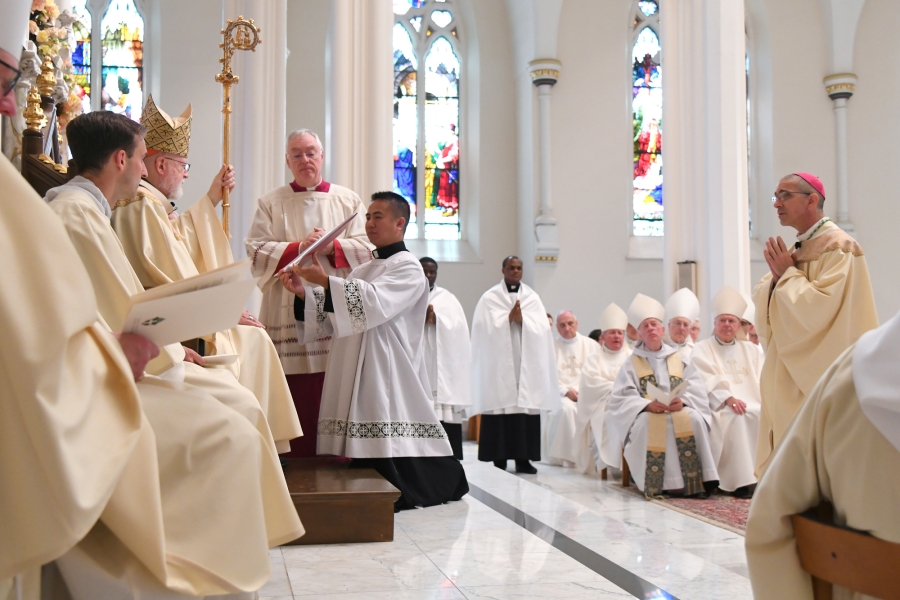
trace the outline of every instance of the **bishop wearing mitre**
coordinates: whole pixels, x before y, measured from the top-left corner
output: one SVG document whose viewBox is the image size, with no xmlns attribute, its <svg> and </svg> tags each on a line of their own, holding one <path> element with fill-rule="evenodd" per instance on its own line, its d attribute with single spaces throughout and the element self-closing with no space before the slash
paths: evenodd
<svg viewBox="0 0 900 600">
<path fill-rule="evenodd" d="M 663 342 L 665 309 L 659 302 L 639 293 L 629 307 L 628 322 L 635 324 L 640 341 L 617 375 L 610 397 L 607 416 L 612 446 L 624 449 L 624 454 L 637 487 L 649 498 L 661 496 L 665 491 L 691 497 L 704 497 L 718 486 L 718 475 L 709 442 L 710 413 L 704 382 L 695 367 L 686 365 L 676 347 Z M 651 385 L 665 394 L 657 400 Z M 668 396 L 678 388 L 682 389 L 674 399 Z"/>
<path fill-rule="evenodd" d="M 764 253 L 770 272 L 764 276 L 753 293 L 753 300 L 757 310 L 756 328 L 766 353 L 761 378 L 762 405 L 757 458 L 757 474 L 761 475 L 772 452 L 779 444 L 796 412 L 819 378 L 833 361 L 865 332 L 879 325 L 864 252 L 856 241 L 824 215 L 825 189 L 820 179 L 809 173 L 796 173 L 782 177 L 772 199 L 781 224 L 798 230 L 796 241 L 789 249 L 780 237 L 768 240 Z"/>
<path fill-rule="evenodd" d="M 170 201 L 181 198 L 183 181 L 189 176 L 189 148 L 192 117 L 190 104 L 180 117 L 174 119 L 157 107 L 150 95 L 142 115 L 147 153 L 144 163 L 146 172 L 134 197 L 118 200 L 113 208 L 111 221 L 130 263 L 145 289 L 194 276 L 234 262 L 228 239 L 217 217 L 215 207 L 222 199 L 222 189 L 234 187 L 233 172 L 225 166 L 215 177 L 208 193 L 179 216 Z M 290 440 L 303 434 L 277 353 L 269 336 L 253 316 L 246 312 L 239 326 L 205 337 L 205 355 L 238 355 L 238 359 L 226 368 L 232 370 L 240 383 L 254 393 L 265 414 L 279 453 L 290 451 Z"/>
<path fill-rule="evenodd" d="M 665 319 L 667 328 L 666 341 L 676 347 L 685 362 L 689 362 L 695 342 L 690 334 L 693 323 L 699 319 L 700 311 L 699 301 L 695 294 L 688 288 L 681 288 L 670 296 L 665 305 L 666 314 Z"/>
<path fill-rule="evenodd" d="M 286 163 L 294 178 L 289 184 L 273 190 L 259 199 L 256 212 L 245 242 L 247 254 L 252 262 L 252 274 L 258 278 L 263 295 L 260 319 L 266 327 L 281 360 L 305 436 L 292 442 L 294 453 L 300 456 L 316 456 L 316 430 L 325 369 L 331 344 L 330 335 L 302 342 L 297 333 L 293 310 L 294 294 L 285 289 L 276 274 L 308 246 L 352 215 L 356 215 L 346 230 L 324 250 L 322 265 L 328 275 L 344 278 L 355 268 L 371 260 L 371 246 L 365 234 L 365 206 L 357 194 L 349 189 L 323 180 L 324 149 L 318 136 L 312 131 L 301 129 L 288 134 L 286 146 Z"/>
<path fill-rule="evenodd" d="M 459 499 L 469 491 L 462 465 L 455 459 L 445 431 L 433 409 L 433 400 L 422 350 L 425 318 L 429 303 L 429 289 L 418 260 L 406 249 L 403 239 L 410 215 L 410 204 L 395 192 L 376 192 L 366 214 L 366 235 L 374 247 L 374 259 L 353 270 L 347 278 L 328 276 L 316 258 L 310 266 L 294 265 L 290 272 L 280 274 L 280 282 L 295 295 L 295 316 L 302 341 L 333 334 L 335 339 L 326 374 L 318 427 L 317 453 L 353 458 L 353 465 L 373 468 L 402 492 L 394 511 L 431 506 Z"/>
<path fill-rule="evenodd" d="M 759 383 L 763 359 L 755 344 L 737 338 L 741 328 L 741 315 L 746 314 L 747 304 L 741 294 L 733 288 L 726 286 L 713 297 L 711 306 L 714 317 L 714 335 L 696 344 L 692 356 L 692 363 L 705 379 L 712 417 L 710 441 L 720 479 L 719 488 L 740 497 L 749 497 L 757 480 L 754 474 L 756 450 L 761 405 Z"/>
<path fill-rule="evenodd" d="M 782 440 L 757 488 L 748 519 L 745 544 L 750 581 L 756 598 L 783 598 L 813 600 L 813 587 L 810 576 L 801 564 L 791 517 L 828 502 L 833 508 L 833 524 L 852 529 L 896 545 L 900 542 L 900 515 L 896 509 L 900 491 L 900 372 L 897 368 L 897 358 L 900 354 L 900 314 L 880 327 L 864 334 L 827 369 L 800 408 Z M 870 598 L 835 586 L 833 598 Z M 869 564 L 847 551 L 842 558 Z"/>
<path fill-rule="evenodd" d="M 436 414 L 445 430 L 456 458 L 461 460 L 463 456 L 461 415 L 463 410 L 471 406 L 471 393 L 470 374 L 471 354 L 468 324 L 462 306 L 454 294 L 437 285 L 438 266 L 435 260 L 424 256 L 420 261 L 430 290 L 425 322 L 424 356 Z"/>
<path fill-rule="evenodd" d="M 613 302 L 601 313 L 598 325 L 601 331 L 600 339 L 601 349 L 589 355 L 584 363 L 580 377 L 578 392 L 576 441 L 578 448 L 576 467 L 585 474 L 594 474 L 607 466 L 621 470 L 621 446 L 617 447 L 611 443 L 606 416 L 609 397 L 619 371 L 633 351 L 625 342 L 625 332 L 628 322 L 627 314 Z"/>
<path fill-rule="evenodd" d="M 482 414 L 479 444 L 479 460 L 492 461 L 497 468 L 506 469 L 508 459 L 514 459 L 517 473 L 537 473 L 530 460 L 541 460 L 541 412 L 559 409 L 559 388 L 552 332 L 544 306 L 536 292 L 522 282 L 523 264 L 519 257 L 509 256 L 502 261 L 503 280 L 483 294 L 475 309 L 471 333 L 472 360 L 473 414 Z"/>
</svg>

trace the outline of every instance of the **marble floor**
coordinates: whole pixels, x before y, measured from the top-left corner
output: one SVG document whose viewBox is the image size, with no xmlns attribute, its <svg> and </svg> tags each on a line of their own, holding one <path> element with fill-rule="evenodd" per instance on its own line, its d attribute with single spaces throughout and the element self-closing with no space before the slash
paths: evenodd
<svg viewBox="0 0 900 600">
<path fill-rule="evenodd" d="M 691 600 L 752 598 L 741 536 L 622 491 L 617 484 L 581 475 L 573 470 L 536 463 L 539 474 L 520 476 L 474 460 L 478 447 L 467 442 L 464 464 L 470 485 L 478 489 L 459 502 L 396 514 L 393 543 L 286 547 L 271 550 L 272 578 L 259 594 L 264 600 L 284 600 L 321 597 L 327 600 L 514 600 L 530 598 L 587 599 L 647 597 Z M 662 590 L 649 596 L 638 596 L 619 587 L 623 574 Z M 507 517 L 510 511 L 525 517 L 526 528 Z M 566 546 L 552 543 L 553 539 L 574 540 Z M 595 567 L 598 561 L 610 567 L 611 571 Z M 503 504 L 506 512 L 493 508 Z M 594 562 L 582 560 L 592 554 Z"/>
</svg>

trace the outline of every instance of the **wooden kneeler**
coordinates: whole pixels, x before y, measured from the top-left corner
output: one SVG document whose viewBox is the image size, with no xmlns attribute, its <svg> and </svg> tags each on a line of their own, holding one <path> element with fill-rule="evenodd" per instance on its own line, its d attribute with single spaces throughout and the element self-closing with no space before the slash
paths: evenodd
<svg viewBox="0 0 900 600">
<path fill-rule="evenodd" d="M 622 486 L 626 488 L 630 486 L 630 481 L 631 477 L 630 475 L 630 471 L 624 452 L 624 447 L 622 453 Z"/>
</svg>

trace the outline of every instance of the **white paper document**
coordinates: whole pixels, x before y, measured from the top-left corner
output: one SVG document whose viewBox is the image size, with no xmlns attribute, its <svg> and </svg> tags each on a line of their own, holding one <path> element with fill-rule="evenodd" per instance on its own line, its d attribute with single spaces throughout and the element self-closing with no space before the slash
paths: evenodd
<svg viewBox="0 0 900 600">
<path fill-rule="evenodd" d="M 162 285 L 131 297 L 131 308 L 125 322 L 124 332 L 140 334 L 159 346 L 176 343 L 229 329 L 237 325 L 252 290 L 256 285 L 256 280 L 249 277 L 249 258 L 223 268 L 180 281 Z"/>
<path fill-rule="evenodd" d="M 647 388 L 647 394 L 653 399 L 658 401 L 667 406 L 675 399 L 681 395 L 687 387 L 688 383 L 684 381 L 668 394 L 651 383 L 648 383 Z"/>
<path fill-rule="evenodd" d="M 277 277 L 279 273 L 288 271 L 295 265 L 301 265 L 307 262 L 311 261 L 313 255 L 331 243 L 348 227 L 351 222 L 357 216 L 355 212 L 341 223 L 325 234 L 282 268 L 281 270 L 276 272 L 274 276 Z"/>
</svg>

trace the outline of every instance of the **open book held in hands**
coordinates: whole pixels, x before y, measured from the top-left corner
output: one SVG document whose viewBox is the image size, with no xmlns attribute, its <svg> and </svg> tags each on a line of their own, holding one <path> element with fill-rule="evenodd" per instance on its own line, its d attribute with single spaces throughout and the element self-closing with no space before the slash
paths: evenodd
<svg viewBox="0 0 900 600">
<path fill-rule="evenodd" d="M 651 383 L 648 383 L 647 388 L 647 394 L 654 400 L 658 401 L 664 405 L 669 406 L 673 400 L 679 397 L 684 392 L 688 385 L 688 381 L 684 381 L 668 394 Z"/>
<path fill-rule="evenodd" d="M 236 327 L 256 281 L 250 277 L 250 259 L 245 260 L 184 280 L 161 285 L 131 297 L 131 307 L 123 329 L 125 333 L 140 334 L 159 346 L 176 343 Z"/>
<path fill-rule="evenodd" d="M 354 218 L 358 215 L 354 213 L 344 221 L 325 234 L 281 269 L 275 273 L 274 277 L 277 277 L 280 273 L 290 271 L 293 266 L 298 265 L 302 265 L 312 260 L 312 256 L 332 243 L 349 225 Z"/>
</svg>

